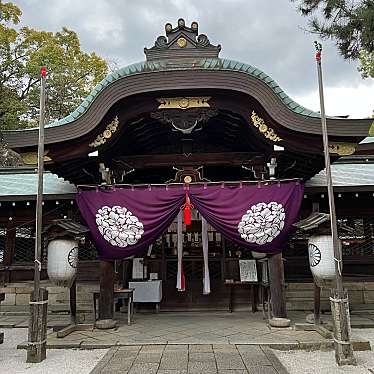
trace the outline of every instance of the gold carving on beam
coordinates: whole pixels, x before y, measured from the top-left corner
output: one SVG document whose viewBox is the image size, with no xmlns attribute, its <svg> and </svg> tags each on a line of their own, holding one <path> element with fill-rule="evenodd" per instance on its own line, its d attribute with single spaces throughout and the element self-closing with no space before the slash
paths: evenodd
<svg viewBox="0 0 374 374">
<path fill-rule="evenodd" d="M 356 149 L 356 145 L 354 143 L 340 142 L 329 142 L 329 153 L 336 154 L 340 156 L 346 156 L 354 154 Z"/>
<path fill-rule="evenodd" d="M 113 134 L 117 131 L 119 123 L 118 117 L 116 116 L 112 122 L 107 125 L 105 130 L 100 134 L 99 134 L 93 142 L 89 144 L 89 147 L 93 147 L 95 148 L 100 146 L 105 143 L 106 143 L 107 140 L 111 138 Z"/>
<path fill-rule="evenodd" d="M 374 121 L 373 121 L 370 127 L 368 135 L 370 136 L 374 136 Z"/>
<path fill-rule="evenodd" d="M 38 161 L 38 156 L 37 152 L 26 152 L 20 154 L 22 160 L 25 165 L 37 165 Z M 44 153 L 44 162 L 48 162 L 52 161 L 52 158 L 47 155 L 49 151 L 50 150 L 46 150 Z"/>
<path fill-rule="evenodd" d="M 210 107 L 208 102 L 212 97 L 176 97 L 172 98 L 158 98 L 157 100 L 160 104 L 157 109 L 181 109 L 183 110 L 191 108 L 206 107 Z"/>
<path fill-rule="evenodd" d="M 255 113 L 255 111 L 252 111 L 251 119 L 253 126 L 257 128 L 258 130 L 265 138 L 270 140 L 274 142 L 277 142 L 283 140 L 276 133 L 273 128 L 272 128 L 265 124 L 264 120 Z"/>
</svg>

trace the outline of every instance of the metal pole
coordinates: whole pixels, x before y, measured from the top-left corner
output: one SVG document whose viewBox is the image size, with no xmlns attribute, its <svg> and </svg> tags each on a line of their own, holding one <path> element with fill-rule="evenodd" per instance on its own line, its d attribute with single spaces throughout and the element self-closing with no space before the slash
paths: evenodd
<svg viewBox="0 0 374 374">
<path fill-rule="evenodd" d="M 335 336 L 334 335 L 335 347 L 335 354 L 336 360 L 339 365 L 350 364 L 356 364 L 353 354 L 353 350 L 350 341 L 350 323 L 348 301 L 348 296 L 343 287 L 342 270 L 342 252 L 340 242 L 338 235 L 335 205 L 329 153 L 328 136 L 326 119 L 324 101 L 323 82 L 321 60 L 322 44 L 315 42 L 315 46 L 317 51 L 316 58 L 318 77 L 321 119 L 323 140 L 323 144 L 327 183 L 330 218 L 335 264 L 335 279 L 336 291 L 332 291 L 331 302 Z"/>
<path fill-rule="evenodd" d="M 39 126 L 38 151 L 38 182 L 36 208 L 36 227 L 34 271 L 34 288 L 30 303 L 30 316 L 27 358 L 27 362 L 32 362 L 36 363 L 44 360 L 46 356 L 46 334 L 47 312 L 48 294 L 46 290 L 40 288 L 41 259 L 42 249 L 42 225 L 43 217 L 42 213 L 43 199 L 43 183 L 44 161 L 44 135 L 45 113 L 45 91 L 46 69 L 44 66 L 41 70 L 40 105 Z"/>
</svg>

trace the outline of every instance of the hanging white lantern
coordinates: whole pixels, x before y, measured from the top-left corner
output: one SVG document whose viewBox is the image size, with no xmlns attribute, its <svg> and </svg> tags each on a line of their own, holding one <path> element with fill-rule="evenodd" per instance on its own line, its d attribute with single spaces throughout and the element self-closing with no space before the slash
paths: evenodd
<svg viewBox="0 0 374 374">
<path fill-rule="evenodd" d="M 58 286 L 71 287 L 76 277 L 78 260 L 78 241 L 73 239 L 59 238 L 49 242 L 48 247 L 48 264 L 47 268 L 49 279 Z"/>
<path fill-rule="evenodd" d="M 317 285 L 322 286 L 326 285 L 330 281 L 335 278 L 335 269 L 334 254 L 332 236 L 330 235 L 313 235 L 308 242 L 308 246 L 309 260 L 310 268 L 314 278 Z"/>
</svg>

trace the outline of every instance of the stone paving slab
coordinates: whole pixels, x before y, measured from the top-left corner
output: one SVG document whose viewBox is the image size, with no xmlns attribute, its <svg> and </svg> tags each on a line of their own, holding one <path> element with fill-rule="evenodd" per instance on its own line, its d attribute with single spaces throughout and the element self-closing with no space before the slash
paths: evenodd
<svg viewBox="0 0 374 374">
<path fill-rule="evenodd" d="M 201 346 L 188 345 L 178 346 L 171 346 L 165 345 L 156 346 L 112 347 L 93 370 L 90 374 L 154 374 L 250 374 L 287 374 L 287 372 L 275 355 L 266 347 L 257 346 L 213 345 L 206 344 Z"/>
</svg>

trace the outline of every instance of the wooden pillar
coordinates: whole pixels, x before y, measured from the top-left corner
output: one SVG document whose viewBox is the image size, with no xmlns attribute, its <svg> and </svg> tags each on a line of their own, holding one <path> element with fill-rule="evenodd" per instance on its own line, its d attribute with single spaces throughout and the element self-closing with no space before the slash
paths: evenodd
<svg viewBox="0 0 374 374">
<path fill-rule="evenodd" d="M 321 324 L 320 323 L 320 306 L 321 288 L 316 284 L 314 284 L 314 323 L 317 325 Z"/>
<path fill-rule="evenodd" d="M 47 323 L 48 297 L 48 291 L 43 288 L 39 288 L 39 298 L 37 298 L 33 291 L 30 298 L 30 312 L 28 336 L 28 341 L 29 345 L 27 351 L 27 358 L 26 362 L 31 363 L 39 363 L 46 358 Z"/>
<path fill-rule="evenodd" d="M 282 259 L 282 255 L 280 252 L 279 254 L 271 255 L 268 262 L 269 268 L 269 278 L 271 298 L 271 307 L 273 316 L 283 318 L 287 316 L 285 299 L 284 282 L 283 263 Z"/>
<path fill-rule="evenodd" d="M 101 273 L 100 278 L 100 286 L 99 309 L 99 320 L 109 320 L 113 319 L 114 289 L 114 261 L 105 261 L 101 260 L 100 263 L 100 269 Z"/>
<path fill-rule="evenodd" d="M 76 300 L 76 281 L 75 279 L 71 287 L 70 288 L 70 307 L 71 321 L 74 325 L 75 324 L 77 323 L 76 316 L 77 303 Z"/>
</svg>

